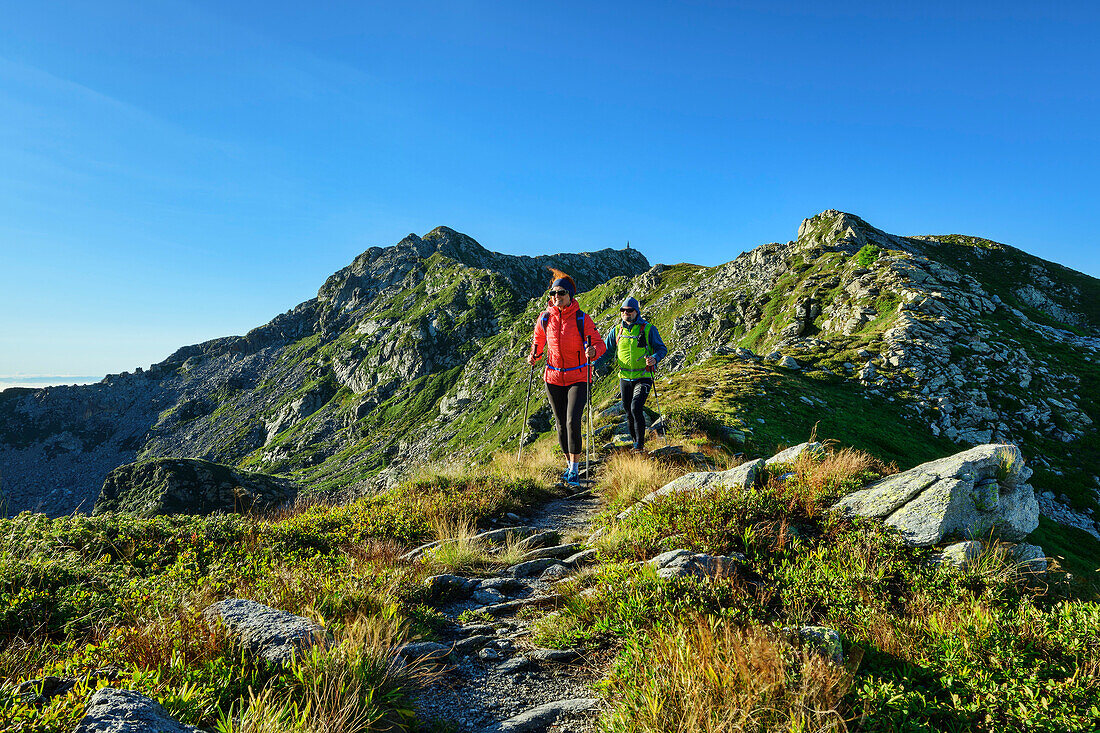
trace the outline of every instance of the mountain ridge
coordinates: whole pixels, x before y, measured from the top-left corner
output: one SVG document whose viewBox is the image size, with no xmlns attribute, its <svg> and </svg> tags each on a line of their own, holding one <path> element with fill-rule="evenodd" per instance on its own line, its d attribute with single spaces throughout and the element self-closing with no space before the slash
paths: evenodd
<svg viewBox="0 0 1100 733">
<path fill-rule="evenodd" d="M 841 415 L 852 411 L 861 397 L 871 409 L 924 426 L 925 438 L 913 457 L 991 440 L 1021 443 L 1040 471 L 1036 485 L 1061 489 L 1044 509 L 1097 532 L 1086 510 L 1097 508 L 1097 354 L 1100 331 L 1089 303 L 1100 298 L 1100 281 L 989 240 L 959 235 L 901 237 L 881 231 L 855 215 L 830 209 L 802 222 L 794 241 L 761 245 L 720 266 L 650 265 L 636 249 L 526 258 L 489 252 L 471 238 L 443 226 L 390 247 L 369 249 L 326 280 L 315 297 L 246 334 L 182 348 L 144 374 L 114 375 L 88 388 L 54 388 L 0 399 L 0 412 L 19 418 L 12 405 L 22 403 L 23 436 L 11 424 L 0 434 L 5 491 L 33 498 L 71 484 L 71 476 L 102 473 L 139 457 L 190 456 L 293 478 L 313 490 L 365 491 L 390 482 L 415 463 L 440 455 L 486 455 L 516 440 L 528 370 L 522 360 L 551 263 L 577 277 L 582 307 L 606 330 L 625 294 L 637 295 L 671 347 L 662 369 L 675 393 L 694 381 L 722 381 L 716 363 L 751 380 L 766 374 L 764 393 L 786 380 Z M 745 423 L 750 398 L 697 384 L 710 398 L 696 399 L 688 389 L 682 399 L 718 413 L 730 432 L 749 441 L 798 442 L 805 435 Z M 535 409 L 527 429 L 534 434 L 550 428 L 545 407 Z M 59 495 L 42 506 L 71 511 L 75 497 Z M 84 482 L 85 510 L 90 509 L 95 480 Z M 52 487 L 34 464 L 46 463 L 55 477 Z M 610 397 L 610 381 L 597 384 L 596 399 Z M 124 382 L 132 393 L 127 401 L 110 391 Z M 785 356 L 800 366 L 792 373 L 776 366 Z M 112 410 L 121 418 L 96 422 L 96 416 Z M 33 429 L 25 428 L 27 414 L 37 417 Z"/>
</svg>

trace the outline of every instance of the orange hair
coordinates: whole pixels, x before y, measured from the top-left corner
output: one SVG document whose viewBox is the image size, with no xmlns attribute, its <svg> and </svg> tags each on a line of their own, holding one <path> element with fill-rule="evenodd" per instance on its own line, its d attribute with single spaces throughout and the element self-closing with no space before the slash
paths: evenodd
<svg viewBox="0 0 1100 733">
<path fill-rule="evenodd" d="M 565 273 L 555 268 L 547 266 L 546 269 L 549 270 L 552 275 L 550 285 L 551 287 L 555 281 L 559 279 L 567 279 L 573 286 L 574 292 L 577 292 L 576 284 L 572 277 Z"/>
</svg>

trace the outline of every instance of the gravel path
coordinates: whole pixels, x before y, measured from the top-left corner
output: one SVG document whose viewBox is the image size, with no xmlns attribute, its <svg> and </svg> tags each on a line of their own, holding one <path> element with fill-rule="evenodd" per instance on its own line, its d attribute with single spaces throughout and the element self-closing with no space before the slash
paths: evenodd
<svg viewBox="0 0 1100 733">
<path fill-rule="evenodd" d="M 529 621 L 521 617 L 524 606 L 552 607 L 556 596 L 554 582 L 561 578 L 511 577 L 505 572 L 498 578 L 465 581 L 470 586 L 476 586 L 471 595 L 467 586 L 457 594 L 465 598 L 435 605 L 455 624 L 444 633 L 438 655 L 447 654 L 444 674 L 421 693 L 414 706 L 423 721 L 437 721 L 458 731 L 553 731 L 557 733 L 591 733 L 600 707 L 590 685 L 600 677 L 609 660 L 606 656 L 591 659 L 572 651 L 538 649 L 530 640 Z M 583 489 L 573 496 L 552 501 L 528 511 L 524 524 L 538 531 L 529 541 L 542 549 L 558 546 L 570 536 L 588 532 L 599 502 L 590 490 Z M 552 530 L 561 535 L 556 539 L 540 533 Z M 480 618 L 462 614 L 481 611 Z M 564 567 L 552 572 L 564 573 Z"/>
</svg>

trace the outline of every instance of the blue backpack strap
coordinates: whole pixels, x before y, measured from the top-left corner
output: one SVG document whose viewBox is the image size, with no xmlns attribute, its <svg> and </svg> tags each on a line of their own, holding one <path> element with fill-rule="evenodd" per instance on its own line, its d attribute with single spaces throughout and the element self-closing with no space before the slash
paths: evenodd
<svg viewBox="0 0 1100 733">
<path fill-rule="evenodd" d="M 545 332 L 546 327 L 547 327 L 550 315 L 549 311 L 544 311 L 541 315 L 540 320 L 541 318 L 541 324 Z"/>
<path fill-rule="evenodd" d="M 584 326 L 585 312 L 578 310 L 576 316 L 576 321 L 578 330 L 582 343 L 584 342 L 585 338 L 585 331 Z"/>
</svg>

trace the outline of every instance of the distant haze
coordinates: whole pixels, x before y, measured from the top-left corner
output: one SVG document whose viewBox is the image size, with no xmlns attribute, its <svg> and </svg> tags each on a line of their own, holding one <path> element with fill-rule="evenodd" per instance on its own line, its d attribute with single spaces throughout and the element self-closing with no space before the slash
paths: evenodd
<svg viewBox="0 0 1100 733">
<path fill-rule="evenodd" d="M 41 388 L 49 386 L 68 385 L 79 385 L 95 383 L 101 380 L 103 376 L 76 376 L 60 375 L 58 376 L 0 376 L 0 391 L 10 388 L 19 387 Z"/>
</svg>

